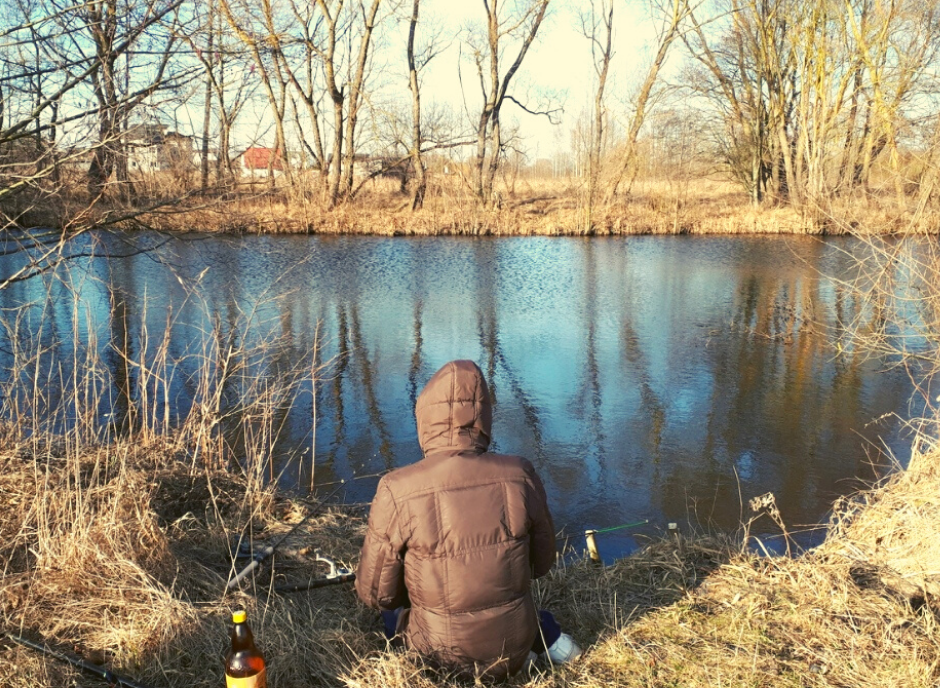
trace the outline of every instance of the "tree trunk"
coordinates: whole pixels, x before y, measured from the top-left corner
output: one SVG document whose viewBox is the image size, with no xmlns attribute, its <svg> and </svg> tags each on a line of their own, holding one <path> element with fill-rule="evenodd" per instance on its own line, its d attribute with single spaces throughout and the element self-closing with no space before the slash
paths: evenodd
<svg viewBox="0 0 940 688">
<path fill-rule="evenodd" d="M 363 33 L 360 38 L 359 51 L 357 58 L 355 75 L 350 85 L 346 118 L 345 151 L 345 168 L 343 172 L 343 182 L 341 192 L 344 198 L 348 200 L 352 197 L 354 182 L 354 173 L 356 148 L 355 144 L 358 118 L 369 55 L 370 42 L 375 25 L 376 17 L 382 0 L 373 0 L 368 12 L 364 17 Z"/>
<path fill-rule="evenodd" d="M 585 216 L 585 229 L 592 233 L 594 229 L 594 210 L 599 183 L 605 132 L 605 89 L 612 53 L 612 41 L 613 1 L 607 9 L 602 2 L 601 10 L 604 33 L 603 43 L 597 37 L 597 25 L 593 20 L 594 6 L 592 2 L 592 23 L 590 36 L 585 30 L 585 36 L 592 42 L 592 54 L 596 48 L 601 47 L 599 59 L 595 56 L 594 65 L 598 78 L 594 102 L 594 117 L 588 161 L 589 166 Z M 582 18 L 582 28 L 586 27 Z"/>
<path fill-rule="evenodd" d="M 628 130 L 624 148 L 624 152 L 620 168 L 614 179 L 608 194 L 608 203 L 616 196 L 620 184 L 635 156 L 637 139 L 645 119 L 647 105 L 654 86 L 672 43 L 679 34 L 679 27 L 690 13 L 688 0 L 673 0 L 671 15 L 668 20 L 668 25 L 663 34 L 655 57 L 637 98 L 636 109 Z"/>
<path fill-rule="evenodd" d="M 209 143 L 211 122 L 213 83 L 212 72 L 214 41 L 213 19 L 212 12 L 213 3 L 208 2 L 209 13 L 207 22 L 208 30 L 208 51 L 206 61 L 206 73 L 205 96 L 203 126 L 203 132 L 201 144 L 201 182 L 200 186 L 202 193 L 206 193 L 209 182 Z"/>
<path fill-rule="evenodd" d="M 489 121 L 490 111 L 488 107 L 484 107 L 478 123 L 476 152 L 474 160 L 473 177 L 473 184 L 474 192 L 479 202 L 484 203 L 484 172 L 487 144 L 487 134 Z"/>
<path fill-rule="evenodd" d="M 862 66 L 860 62 L 855 67 L 853 89 L 851 96 L 849 113 L 846 125 L 846 134 L 843 146 L 843 155 L 840 167 L 839 177 L 842 185 L 850 192 L 855 186 L 855 177 L 854 170 L 857 166 L 858 152 L 855 136 L 858 116 L 858 102 L 863 83 L 863 75 Z"/>
<path fill-rule="evenodd" d="M 411 210 L 415 211 L 423 207 L 427 184 L 427 178 L 421 152 L 422 139 L 421 126 L 421 109 L 419 83 L 414 53 L 414 42 L 419 13 L 420 0 L 413 0 L 413 7 L 409 27 L 409 34 L 407 46 L 407 56 L 409 72 L 409 84 L 412 95 L 412 139 L 410 155 L 415 176 L 415 186 L 412 198 Z M 402 189 L 405 190 L 407 176 L 403 171 L 402 176 Z"/>
<path fill-rule="evenodd" d="M 478 51 L 475 58 L 484 104 L 479 119 L 477 133 L 477 149 L 474 165 L 473 187 L 479 203 L 485 206 L 492 202 L 492 193 L 495 177 L 498 170 L 502 143 L 499 122 L 501 107 L 507 96 L 509 85 L 528 51 L 544 18 L 549 0 L 534 0 L 526 6 L 524 19 L 516 23 L 515 30 L 526 28 L 521 45 L 514 61 L 502 78 L 499 73 L 501 26 L 498 15 L 498 3 L 484 0 L 484 6 L 487 13 L 487 57 Z M 494 148 L 487 157 L 487 138 L 492 141 Z M 484 64 L 488 67 L 489 91 L 484 73 Z M 525 26 L 527 18 L 530 23 Z"/>
</svg>

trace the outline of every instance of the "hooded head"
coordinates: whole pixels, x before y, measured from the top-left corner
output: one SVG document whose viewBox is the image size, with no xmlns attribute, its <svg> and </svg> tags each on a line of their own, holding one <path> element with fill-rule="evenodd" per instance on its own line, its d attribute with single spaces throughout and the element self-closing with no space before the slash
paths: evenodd
<svg viewBox="0 0 940 688">
<path fill-rule="evenodd" d="M 432 376 L 417 399 L 415 411 L 419 443 L 424 454 L 444 449 L 486 451 L 490 441 L 492 417 L 490 397 L 486 382 L 479 367 L 471 361 L 460 360 L 447 363 Z"/>
</svg>

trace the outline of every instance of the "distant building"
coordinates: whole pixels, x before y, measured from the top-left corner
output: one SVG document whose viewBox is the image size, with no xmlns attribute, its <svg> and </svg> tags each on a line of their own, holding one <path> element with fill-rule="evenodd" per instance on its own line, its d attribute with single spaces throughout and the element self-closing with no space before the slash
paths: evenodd
<svg viewBox="0 0 940 688">
<path fill-rule="evenodd" d="M 269 169 L 277 176 L 284 172 L 284 164 L 281 155 L 277 149 L 262 147 L 250 147 L 241 155 L 241 161 L 242 169 L 251 176 L 262 176 L 267 174 Z"/>
<path fill-rule="evenodd" d="M 193 143 L 193 137 L 166 130 L 168 125 L 148 123 L 130 127 L 126 133 L 125 138 L 129 171 L 146 174 L 164 171 L 187 171 L 193 169 L 195 165 Z"/>
</svg>

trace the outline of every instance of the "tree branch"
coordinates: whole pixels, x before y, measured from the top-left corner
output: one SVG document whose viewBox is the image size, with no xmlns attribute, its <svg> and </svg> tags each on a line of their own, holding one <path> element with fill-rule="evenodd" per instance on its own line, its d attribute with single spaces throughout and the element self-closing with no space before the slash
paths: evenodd
<svg viewBox="0 0 940 688">
<path fill-rule="evenodd" d="M 563 108 L 557 108 L 549 110 L 539 111 L 530 109 L 524 105 L 512 96 L 507 94 L 504 99 L 512 102 L 524 111 L 530 114 L 538 116 L 546 116 L 552 124 L 556 125 L 560 123 L 560 120 L 556 119 L 554 115 L 565 112 Z"/>
</svg>

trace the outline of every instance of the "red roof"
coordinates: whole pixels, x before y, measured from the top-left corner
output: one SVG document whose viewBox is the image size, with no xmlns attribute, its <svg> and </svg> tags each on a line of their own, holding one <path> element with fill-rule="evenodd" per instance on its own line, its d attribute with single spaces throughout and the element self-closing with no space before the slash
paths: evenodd
<svg viewBox="0 0 940 688">
<path fill-rule="evenodd" d="M 283 162 L 275 149 L 260 147 L 247 148 L 243 155 L 243 164 L 246 169 L 255 170 L 267 170 L 270 164 L 271 169 L 280 171 L 283 170 Z"/>
</svg>

